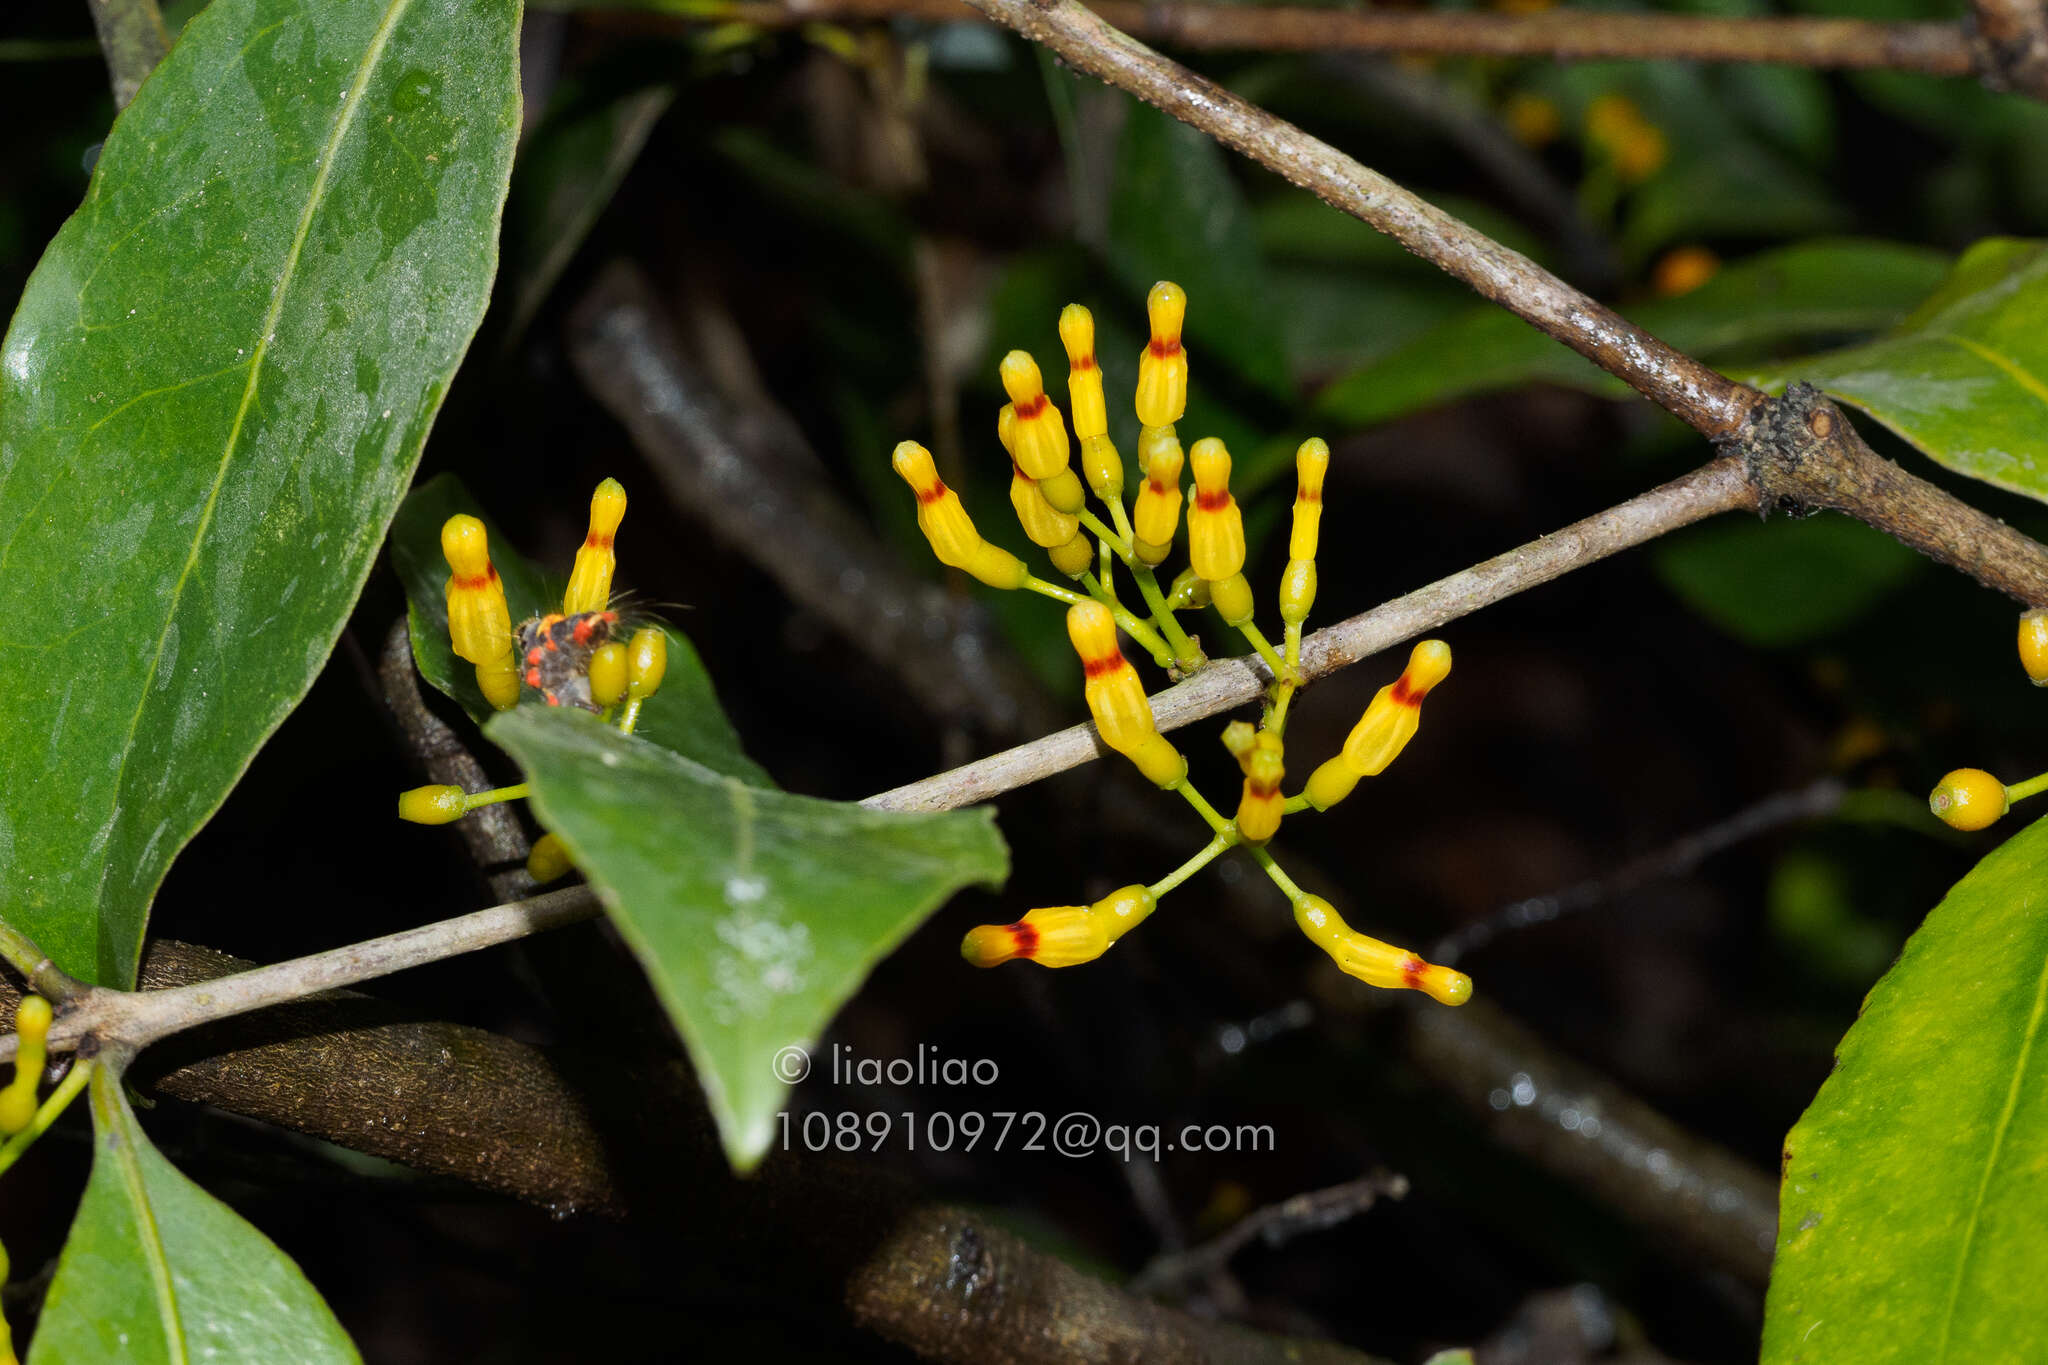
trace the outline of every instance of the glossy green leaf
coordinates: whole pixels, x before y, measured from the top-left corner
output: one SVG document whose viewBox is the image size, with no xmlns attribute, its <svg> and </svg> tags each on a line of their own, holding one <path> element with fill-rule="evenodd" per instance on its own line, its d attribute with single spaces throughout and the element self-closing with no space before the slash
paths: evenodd
<svg viewBox="0 0 2048 1365">
<path fill-rule="evenodd" d="M 2028 496 L 2048 500 L 2048 242 L 1988 238 L 1967 251 L 1935 293 L 1887 335 L 1864 345 L 1776 366 L 1760 378 L 1775 388 L 1799 379 L 1861 409 L 1948 468 Z"/>
<path fill-rule="evenodd" d="M 463 512 L 481 518 L 487 527 L 493 564 L 498 570 L 514 622 L 558 610 L 568 574 L 549 577 L 511 545 L 502 531 L 453 475 L 442 474 L 420 485 L 407 498 L 392 523 L 389 552 L 409 600 L 409 625 L 415 661 L 428 683 L 460 704 L 480 724 L 494 713 L 476 685 L 474 667 L 454 655 L 448 633 L 445 589 L 449 571 L 440 549 L 439 529 L 450 516 Z M 646 702 L 637 730 L 640 737 L 678 752 L 715 770 L 763 787 L 775 785 L 765 772 L 747 757 L 693 645 L 683 634 L 663 623 L 668 642 L 668 664 L 662 688 Z M 621 536 L 633 534 L 630 510 Z"/>
<path fill-rule="evenodd" d="M 1211 138 L 1146 105 L 1133 101 L 1122 133 L 1109 212 L 1110 264 L 1122 281 L 1139 296 L 1157 280 L 1170 279 L 1185 287 L 1188 295 L 1186 333 L 1190 341 L 1191 369 L 1200 372 L 1205 352 L 1247 380 L 1277 395 L 1291 393 L 1283 339 L 1265 285 L 1256 225 L 1219 146 Z"/>
<path fill-rule="evenodd" d="M 1630 318 L 1678 348 L 1703 357 L 1758 351 L 1797 338 L 1876 331 L 1898 321 L 1940 281 L 1946 259 L 1933 250 L 1895 244 L 1846 240 L 1808 243 L 1763 253 L 1729 266 L 1693 293 L 1624 310 Z M 1370 424 L 1456 398 L 1541 380 L 1617 397 L 1629 391 L 1588 361 L 1496 307 L 1468 311 L 1326 388 L 1318 401 L 1327 416 L 1351 424 Z"/>
<path fill-rule="evenodd" d="M 276 1365 L 358 1361 L 358 1354 L 321 1297 L 291 1259 L 244 1219 L 177 1171 L 153 1146 L 135 1119 L 115 1070 L 102 1066 L 88 1084 L 95 1128 L 93 1168 L 34 1333 L 28 1365 L 87 1365 L 91 1362 L 122 1362 L 126 1365 Z"/>
<path fill-rule="evenodd" d="M 512 285 L 512 313 L 507 329 L 508 340 L 521 335 L 581 246 L 675 97 L 671 86 L 637 90 L 592 109 L 575 109 L 541 124 L 524 149 L 512 185 L 506 213 L 507 275 Z"/>
<path fill-rule="evenodd" d="M 891 813 L 753 787 L 664 749 L 622 735 L 585 714 L 522 706 L 491 721 L 486 733 L 518 760 L 527 775 L 537 816 L 566 843 L 640 961 L 683 1037 L 735 1168 L 749 1169 L 770 1147 L 792 1073 L 790 1048 L 808 1049 L 874 966 L 952 893 L 968 883 L 998 883 L 1007 875 L 1007 854 L 989 809 L 937 814 Z"/>
<path fill-rule="evenodd" d="M 1654 566 L 1665 583 L 1699 613 L 1742 640 L 1763 647 L 1794 645 L 1840 630 L 1877 605 L 1927 561 L 1895 539 L 1846 516 L 1824 513 L 1805 519 L 1722 518 L 1658 540 L 1652 552 Z"/>
<path fill-rule="evenodd" d="M 1867 999 L 1861 1016 L 1840 1043 L 1836 1068 L 1786 1141 L 1779 1239 L 1767 1304 L 1763 1357 L 1766 1365 L 1854 1361 L 1861 1365 L 1938 1365 L 2048 1359 L 2048 1314 L 2042 1311 L 2041 1287 L 2048 1274 L 2048 1024 L 2048 821 L 2037 821 L 1988 855 L 1935 908 Z"/>
<path fill-rule="evenodd" d="M 341 630 L 487 298 L 517 122 L 516 0 L 405 0 L 347 5 L 298 0 L 218 0 L 198 16 L 113 129 L 82 206 L 50 245 L 24 294 L 0 356 L 0 727 L 0 875 L 11 919 L 72 973 L 107 985 L 131 982 L 152 896 L 169 864 L 308 687 Z"/>
</svg>

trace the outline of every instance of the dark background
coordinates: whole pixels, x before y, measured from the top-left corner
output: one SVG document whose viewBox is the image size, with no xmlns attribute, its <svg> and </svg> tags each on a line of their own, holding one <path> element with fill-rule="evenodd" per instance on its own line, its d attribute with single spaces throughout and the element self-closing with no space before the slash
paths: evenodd
<svg viewBox="0 0 2048 1365">
<path fill-rule="evenodd" d="M 2013 663 L 2011 607 L 1947 571 L 1777 522 L 1718 534 L 1748 575 L 1682 594 L 1655 550 L 1619 557 L 1445 628 L 1458 660 L 1401 763 L 1330 816 L 1290 819 L 1277 846 L 1296 876 L 1366 930 L 1420 948 L 1513 902 L 1605 873 L 1769 798 L 1833 775 L 1850 790 L 1839 815 L 1748 840 L 1697 870 L 1495 942 L 1463 960 L 1483 997 L 1681 1123 L 1769 1172 L 1864 993 L 1920 918 L 2001 833 L 1954 837 L 1925 815 L 1921 797 L 1944 770 L 1967 763 L 2017 778 L 2040 764 L 2047 715 Z M 618 578 L 692 636 L 749 751 L 790 790 L 851 800 L 1021 739 L 916 704 L 893 669 L 786 595 L 763 568 L 801 524 L 737 544 L 706 509 L 672 505 L 622 430 L 576 381 L 563 323 L 606 261 L 637 261 L 678 318 L 726 320 L 764 399 L 794 417 L 825 481 L 914 573 L 939 577 L 883 464 L 895 439 L 931 433 L 914 251 L 936 252 L 944 347 L 978 356 L 960 390 L 966 496 L 989 536 L 1019 549 L 993 438 L 996 356 L 1030 343 L 1062 390 L 1041 295 L 1079 298 L 1124 331 L 1141 320 L 1144 243 L 1087 241 L 1039 60 L 1012 39 L 942 36 L 915 129 L 929 174 L 891 170 L 866 76 L 793 33 L 716 49 L 701 36 L 547 16 L 528 37 L 564 79 L 528 91 L 556 119 L 662 81 L 677 97 L 530 329 L 513 338 L 495 307 L 429 441 L 421 472 L 458 471 L 529 555 L 566 570 L 592 484 L 613 474 L 632 492 Z M 1016 872 L 1002 895 L 963 894 L 881 966 L 824 1040 L 885 1060 L 927 1048 L 1000 1066 L 994 1090 L 882 1092 L 807 1081 L 793 1111 L 1085 1110 L 1122 1123 L 1270 1123 L 1277 1151 L 1171 1155 L 1157 1165 L 1012 1152 L 908 1154 L 898 1139 L 853 1167 L 908 1175 L 937 1197 L 984 1206 L 1039 1244 L 1118 1280 L 1255 1207 L 1385 1166 L 1410 1177 L 1407 1199 L 1234 1261 L 1249 1321 L 1416 1361 L 1438 1346 L 1486 1342 L 1548 1301 L 1571 1305 L 1583 1352 L 1540 1358 L 1752 1359 L 1762 1292 L 1499 1145 L 1402 1043 L 1406 1013 L 1440 1007 L 1347 982 L 1291 928 L 1286 903 L 1239 854 L 1193 880 L 1108 959 L 1073 971 L 971 970 L 956 955 L 965 928 L 1158 877 L 1203 842 L 1192 816 L 1118 767 L 1095 763 L 1000 801 Z M 143 1119 L 171 1157 L 295 1255 L 372 1361 L 898 1357 L 765 1277 L 727 1275 L 720 1227 L 554 1217 L 217 1112 L 165 1100 Z M 1810 196 L 1632 238 L 1627 216 L 1590 215 L 1605 298 L 1645 299 L 1665 249 L 1699 243 L 1730 259 L 1823 230 L 1958 248 L 1987 233 L 2040 233 L 2048 203 L 2036 108 L 1958 83 L 1780 73 L 1604 68 L 1460 62 L 1350 68 L 1317 58 L 1204 57 L 1199 64 L 1409 185 L 1519 212 L 1466 156 L 1385 96 L 1387 73 L 1452 92 L 1483 114 L 1512 91 L 1629 90 L 1654 123 L 1724 116 L 1725 136 L 1673 156 L 1772 157 Z M 452 833 L 395 824 L 392 795 L 419 780 L 365 671 L 403 601 L 380 569 L 327 672 L 174 869 L 156 905 L 154 931 L 266 962 L 412 925 L 486 903 Z M 1705 459 L 1703 444 L 1645 408 L 1542 386 L 1450 405 L 1333 440 L 1316 624 L 1326 624 L 1607 506 Z M 91 55 L 0 64 L 0 296 L 10 298 L 79 194 L 113 108 Z M 594 1025 L 552 967 L 549 940 L 379 982 L 377 992 L 531 1041 L 588 1041 Z M 1291 400 L 1193 352 L 1201 390 L 1182 434 L 1202 435 L 1205 401 L 1260 438 L 1312 429 L 1305 398 L 1358 347 L 1276 293 L 1249 301 L 1289 334 Z M 89 1148 L 76 1114 L 7 1181 L 0 1226 L 16 1269 L 6 1305 L 20 1338 L 82 1182 Z M 1463 300 L 1395 261 L 1314 275 L 1368 343 L 1387 316 L 1450 317 Z M 1038 668 L 1042 705 L 1064 725 L 1084 714 L 1052 603 L 991 601 L 998 639 Z M 1296 780 L 1333 748 L 1400 659 L 1382 657 L 1305 693 L 1291 728 Z M 1285 478 L 1246 500 L 1262 597 L 1284 561 Z M 82 6 L 36 5 L 0 23 L 0 39 L 89 37 Z M 1886 442 L 1885 451 L 2039 535 L 2043 516 Z M 1235 789 L 1217 720 L 1178 736 L 1213 799 Z M 638 971 L 601 926 L 578 927 L 605 993 L 643 992 Z M 1851 605 L 1767 645 L 1772 620 L 1847 582 Z M 1569 128 L 1539 163 L 1569 198 L 1586 168 Z M 1228 173 L 1255 207 L 1292 192 L 1233 161 Z M 1129 376 L 1111 366 L 1111 411 L 1126 404 Z M 1091 95 L 1083 118 L 1122 116 Z"/>
</svg>

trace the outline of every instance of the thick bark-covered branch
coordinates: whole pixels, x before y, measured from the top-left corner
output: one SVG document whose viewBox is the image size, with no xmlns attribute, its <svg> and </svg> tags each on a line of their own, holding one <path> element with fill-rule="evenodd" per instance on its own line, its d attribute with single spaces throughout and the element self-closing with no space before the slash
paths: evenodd
<svg viewBox="0 0 2048 1365">
<path fill-rule="evenodd" d="M 89 0 L 89 6 L 108 67 L 116 109 L 124 109 L 146 78 L 167 51 L 171 40 L 155 0 Z"/>
</svg>

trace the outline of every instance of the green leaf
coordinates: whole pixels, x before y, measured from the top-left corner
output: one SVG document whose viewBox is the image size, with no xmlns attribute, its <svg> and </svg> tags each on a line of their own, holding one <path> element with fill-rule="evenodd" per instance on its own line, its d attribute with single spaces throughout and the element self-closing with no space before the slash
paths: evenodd
<svg viewBox="0 0 2048 1365">
<path fill-rule="evenodd" d="M 968 883 L 998 884 L 1007 874 L 1007 854 L 989 809 L 938 814 L 899 814 L 757 788 L 600 724 L 589 715 L 522 706 L 491 721 L 486 733 L 519 761 L 531 785 L 536 814 L 569 848 L 643 966 L 685 1042 L 735 1168 L 748 1169 L 769 1149 L 787 1088 L 777 1055 L 792 1047 L 808 1049 L 873 966 L 955 891 Z"/>
<path fill-rule="evenodd" d="M 28 1365 L 70 1365 L 97 1361 L 173 1365 L 205 1360 L 213 1365 L 354 1362 L 360 1357 L 325 1303 L 294 1262 L 240 1216 L 177 1171 L 153 1146 L 133 1116 L 114 1068 L 101 1066 L 89 1081 L 95 1131 L 93 1167 L 32 1340 Z"/>
<path fill-rule="evenodd" d="M 1945 258 L 1930 249 L 1888 243 L 1843 240 L 1807 243 L 1751 257 L 1729 266 L 1690 294 L 1625 310 L 1632 320 L 1679 348 L 1700 356 L 1756 351 L 1795 338 L 1873 331 L 1897 322 L 1940 281 Z M 1318 398 L 1320 411 L 1341 422 L 1364 425 L 1461 397 L 1541 380 L 1611 396 L 1628 393 L 1619 381 L 1503 310 L 1489 306 L 1444 323 L 1381 359 L 1331 384 Z"/>
<path fill-rule="evenodd" d="M 1936 907 L 1874 990 L 1838 1050 L 1837 1066 L 1786 1141 L 1779 1240 L 1767 1304 L 1762 1358 L 1766 1365 L 1832 1361 L 1927 1364 L 2048 1359 L 2048 1316 L 2041 1311 L 2040 1288 L 2048 1271 L 2048 1101 L 2048 968 L 2048 821 L 2037 821 L 1988 855 Z"/>
<path fill-rule="evenodd" d="M 445 589 L 449 571 L 440 549 L 439 530 L 448 517 L 462 512 L 479 517 L 486 524 L 493 564 L 498 570 L 514 623 L 558 610 L 567 575 L 550 579 L 516 549 L 455 476 L 444 473 L 422 484 L 409 495 L 392 522 L 390 554 L 409 601 L 408 619 L 415 662 L 428 683 L 460 704 L 479 725 L 495 713 L 476 685 L 474 667 L 454 656 L 448 632 Z M 775 785 L 764 770 L 747 757 L 692 643 L 678 631 L 661 622 L 668 644 L 668 666 L 661 689 L 645 703 L 636 732 L 641 738 L 674 750 L 714 770 L 762 787 Z"/>
<path fill-rule="evenodd" d="M 343 5 L 296 0 L 218 0 L 199 15 L 112 130 L 83 205 L 54 239 L 27 287 L 0 354 L 0 643 L 0 791 L 36 794 L 0 815 L 0 884 L 8 887 L 9 917 L 72 974 L 110 986 L 132 982 L 151 898 L 169 864 L 311 684 L 357 596 L 450 378 L 479 321 L 495 266 L 495 236 L 517 130 L 516 5 L 512 0 L 409 0 Z"/>
<path fill-rule="evenodd" d="M 577 109 L 540 125 L 523 151 L 506 210 L 508 275 L 513 283 L 513 307 L 506 333 L 508 345 L 523 333 L 629 172 L 676 92 L 666 85 L 632 92 L 592 109 Z"/>
<path fill-rule="evenodd" d="M 1120 279 L 1140 295 L 1161 278 L 1178 282 L 1189 294 L 1186 327 L 1192 346 L 1191 368 L 1200 370 L 1204 349 L 1251 383 L 1280 396 L 1291 394 L 1284 342 L 1266 294 L 1257 230 L 1241 189 L 1230 173 L 1223 152 L 1210 137 L 1134 100 L 1121 136 L 1110 208 L 1110 264 Z"/>
<path fill-rule="evenodd" d="M 1781 647 L 1805 642 L 1841 629 L 1877 605 L 1925 561 L 1891 537 L 1843 515 L 1823 514 L 1800 520 L 1719 519 L 1658 540 L 1652 560 L 1664 583 L 1699 613 L 1746 643 L 1762 647 Z"/>
<path fill-rule="evenodd" d="M 1861 346 L 1771 367 L 1756 378 L 1776 390 L 1799 379 L 1863 410 L 1945 467 L 2009 490 L 2048 501 L 2048 242 L 1988 238 L 1970 248 L 1935 292 L 1888 335 Z"/>
</svg>

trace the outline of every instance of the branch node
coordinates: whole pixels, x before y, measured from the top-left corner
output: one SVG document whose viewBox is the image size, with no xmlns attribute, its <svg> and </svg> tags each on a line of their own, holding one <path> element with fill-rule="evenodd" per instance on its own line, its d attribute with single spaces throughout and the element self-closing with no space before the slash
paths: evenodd
<svg viewBox="0 0 2048 1365">
<path fill-rule="evenodd" d="M 1966 22 L 1975 69 L 1982 83 L 1992 89 L 2048 99 L 2048 0 L 1975 0 L 1972 16 Z"/>
<path fill-rule="evenodd" d="M 1756 492 L 1759 518 L 1767 519 L 1774 509 L 1794 518 L 1809 516 L 1828 504 L 1815 498 L 1815 488 L 1832 482 L 1828 472 L 1849 459 L 1852 428 L 1836 406 L 1811 384 L 1793 383 L 1782 396 L 1766 398 L 1751 408 L 1745 421 L 1724 448 L 1743 457 L 1748 477 Z"/>
</svg>

